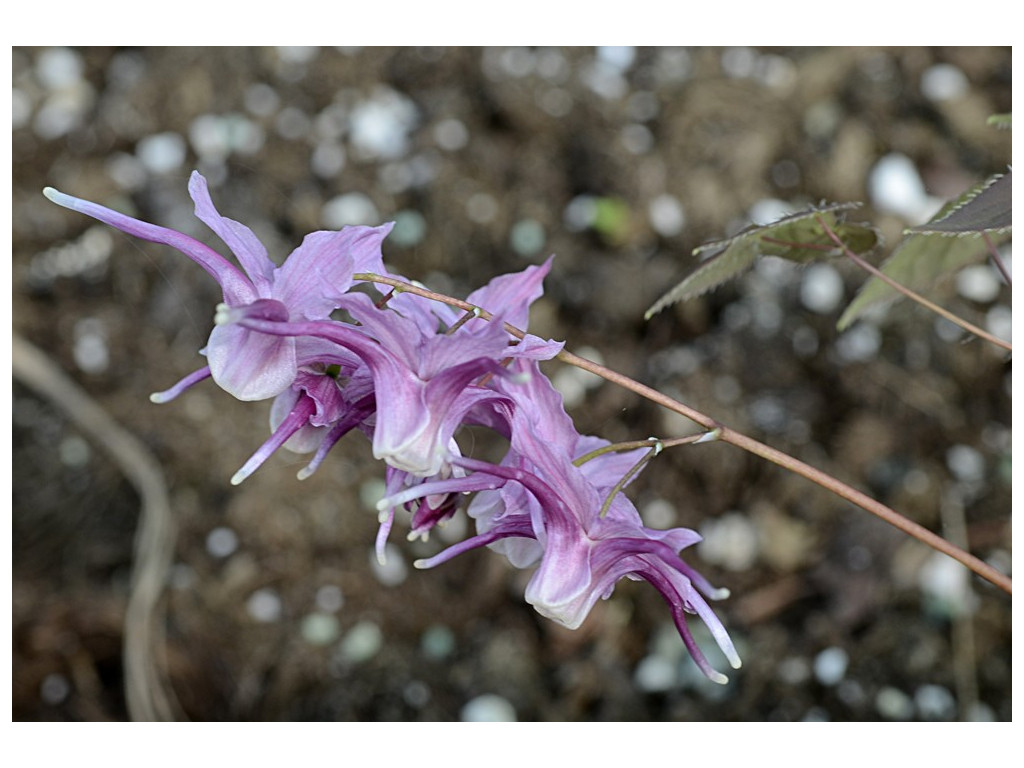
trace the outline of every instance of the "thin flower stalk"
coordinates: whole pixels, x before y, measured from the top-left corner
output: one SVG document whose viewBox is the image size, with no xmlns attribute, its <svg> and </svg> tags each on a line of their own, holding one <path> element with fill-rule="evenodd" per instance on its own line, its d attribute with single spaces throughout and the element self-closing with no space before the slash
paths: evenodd
<svg viewBox="0 0 1024 768">
<path fill-rule="evenodd" d="M 875 277 L 881 280 L 904 296 L 962 328 L 972 334 L 1006 350 L 1012 353 L 1012 345 L 1008 342 L 993 335 L 934 303 L 903 285 L 869 263 L 850 249 L 827 223 L 818 215 L 818 220 L 826 233 L 850 260 Z"/>
<path fill-rule="evenodd" d="M 1012 594 L 1012 579 L 992 566 L 846 483 L 808 464 L 737 431 L 721 424 L 713 418 L 652 388 L 613 370 L 564 349 L 554 357 L 558 360 L 595 374 L 648 400 L 686 417 L 717 436 L 717 440 L 731 444 L 799 475 L 819 485 L 890 524 L 927 545 L 951 557 L 1008 594 Z M 354 275 L 354 279 L 389 285 L 467 311 L 478 309 L 467 302 L 424 289 L 384 275 L 361 273 Z M 525 337 L 525 332 L 506 323 L 505 330 L 519 338 Z M 481 309 L 481 318 L 492 319 L 491 314 Z"/>
</svg>

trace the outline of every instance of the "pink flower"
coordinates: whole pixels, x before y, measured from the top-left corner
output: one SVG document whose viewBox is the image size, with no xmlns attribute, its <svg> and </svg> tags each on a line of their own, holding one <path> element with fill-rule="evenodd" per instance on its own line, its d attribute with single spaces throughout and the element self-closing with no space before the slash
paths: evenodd
<svg viewBox="0 0 1024 768">
<path fill-rule="evenodd" d="M 440 332 L 437 325 L 446 316 L 436 303 L 417 297 L 399 304 L 403 312 L 377 307 L 367 294 L 351 293 L 338 300 L 341 308 L 347 310 L 358 326 L 332 321 L 295 322 L 252 311 L 224 308 L 218 312 L 217 322 L 256 333 L 331 342 L 357 356 L 373 376 L 375 404 L 373 454 L 394 468 L 422 478 L 438 475 L 446 463 L 454 433 L 473 414 L 507 398 L 496 390 L 476 383 L 484 376 L 506 377 L 508 373 L 499 363 L 506 358 L 548 359 L 559 352 L 563 344 L 529 336 L 520 343 L 505 330 L 500 319 L 489 321 L 474 317 L 462 325 L 450 317 L 452 333 Z M 472 301 L 497 302 L 484 307 L 500 317 L 524 318 L 529 304 L 540 292 L 540 283 L 551 262 L 541 267 L 530 267 L 518 274 L 502 276 L 470 297 Z"/>
<path fill-rule="evenodd" d="M 240 269 L 204 243 L 180 232 L 143 222 L 102 206 L 46 188 L 43 193 L 55 203 L 90 216 L 138 238 L 174 247 L 200 265 L 221 285 L 225 305 L 262 320 L 307 321 L 326 319 L 338 306 L 339 299 L 351 286 L 353 272 L 384 272 L 380 245 L 393 224 L 376 227 L 347 227 L 339 231 L 320 231 L 309 234 L 280 267 L 275 266 L 255 234 L 247 226 L 219 214 L 211 201 L 206 180 L 197 172 L 192 173 L 188 188 L 195 205 L 196 216 L 210 227 L 236 256 Z M 210 363 L 152 399 L 163 403 L 209 375 L 227 392 L 242 400 L 261 400 L 279 395 L 293 383 L 297 372 L 297 356 L 302 356 L 295 338 L 264 335 L 238 325 L 214 327 L 204 352 Z"/>
<path fill-rule="evenodd" d="M 533 362 L 518 362 L 519 371 L 531 376 L 500 380 L 495 386 L 511 396 L 510 449 L 500 466 L 464 457 L 451 457 L 451 464 L 469 472 L 463 483 L 465 491 L 479 491 L 467 511 L 477 522 L 478 535 L 416 564 L 421 568 L 432 567 L 472 548 L 486 545 L 504 552 L 517 568 L 538 564 L 524 595 L 539 613 L 573 630 L 581 625 L 598 599 L 608 599 L 621 577 L 646 580 L 658 590 L 669 605 L 677 628 L 694 661 L 709 679 L 723 684 L 728 678 L 713 668 L 697 645 L 687 625 L 687 615 L 695 615 L 703 621 L 733 668 L 741 663 L 727 632 L 706 601 L 728 597 L 728 590 L 716 589 L 678 555 L 681 550 L 701 540 L 697 532 L 682 527 L 663 531 L 645 527 L 636 509 L 616 486 L 642 456 L 643 450 L 601 453 L 578 465 L 578 460 L 609 444 L 604 440 L 578 434 L 564 410 L 560 397 Z M 426 484 L 419 492 L 454 491 L 459 483 L 450 481 L 442 485 Z M 410 502 L 416 491 L 407 491 L 381 503 Z M 494 490 L 485 489 L 483 477 L 494 478 L 502 484 Z"/>
</svg>

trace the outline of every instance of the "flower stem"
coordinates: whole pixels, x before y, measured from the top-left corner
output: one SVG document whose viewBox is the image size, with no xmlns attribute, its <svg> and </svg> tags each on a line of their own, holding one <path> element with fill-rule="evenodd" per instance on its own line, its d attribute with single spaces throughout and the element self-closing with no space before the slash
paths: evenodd
<svg viewBox="0 0 1024 768">
<path fill-rule="evenodd" d="M 587 359 L 564 350 L 555 357 L 561 361 L 595 374 L 652 402 L 687 417 L 708 431 L 716 434 L 719 441 L 729 443 L 791 471 L 817 484 L 878 517 L 925 544 L 951 557 L 1007 593 L 1012 595 L 1012 582 L 1010 578 L 983 561 L 862 492 L 826 473 L 791 456 L 721 424 L 711 417 L 648 386 Z M 411 293 L 469 311 L 479 310 L 479 317 L 490 320 L 493 316 L 485 310 L 463 301 L 411 285 L 395 278 L 367 273 L 355 274 L 355 279 L 390 285 Z M 505 322 L 504 328 L 515 337 L 523 339 L 527 333 Z"/>
<path fill-rule="evenodd" d="M 708 440 L 709 433 L 706 432 L 683 437 L 664 440 L 652 437 L 642 440 L 611 444 L 603 446 L 580 456 L 573 460 L 573 464 L 578 467 L 582 466 L 587 462 L 607 453 L 631 451 L 644 448 L 655 449 L 656 454 L 667 448 L 685 444 L 690 444 Z"/>
<path fill-rule="evenodd" d="M 990 236 L 986 232 L 982 232 L 982 236 L 985 242 L 993 263 L 1005 281 L 1007 285 L 1012 285 L 1012 281 L 1011 276 Z"/>
<path fill-rule="evenodd" d="M 826 233 L 842 250 L 847 257 L 863 269 L 884 282 L 905 296 L 971 333 L 1000 347 L 1012 352 L 1012 344 L 990 334 L 951 312 L 935 304 L 922 296 L 907 288 L 881 271 L 853 252 L 819 214 L 818 220 Z"/>
<path fill-rule="evenodd" d="M 661 451 L 662 445 L 659 441 L 652 444 L 651 448 L 638 462 L 624 474 L 608 494 L 599 512 L 599 518 L 605 518 L 616 495 L 623 490 L 628 483 L 632 480 L 643 467 L 648 462 Z"/>
</svg>

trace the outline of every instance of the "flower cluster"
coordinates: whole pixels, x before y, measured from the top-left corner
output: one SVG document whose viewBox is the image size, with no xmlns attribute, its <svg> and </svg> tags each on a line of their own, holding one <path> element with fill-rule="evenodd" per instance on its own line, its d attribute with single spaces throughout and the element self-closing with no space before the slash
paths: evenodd
<svg viewBox="0 0 1024 768">
<path fill-rule="evenodd" d="M 679 551 L 701 539 L 690 529 L 655 530 L 644 526 L 636 509 L 621 491 L 645 450 L 619 451 L 602 439 L 578 434 L 557 392 L 537 364 L 558 354 L 563 344 L 527 334 L 521 339 L 511 335 L 504 324 L 525 329 L 530 305 L 539 297 L 552 261 L 495 279 L 466 298 L 479 311 L 465 312 L 409 292 L 383 292 L 357 276 L 394 277 L 384 267 L 381 246 L 392 225 L 313 232 L 278 268 L 251 229 L 216 212 L 205 179 L 195 171 L 188 184 L 197 216 L 230 248 L 239 266 L 194 238 L 46 188 L 43 193 L 53 202 L 88 215 L 136 237 L 171 246 L 201 265 L 220 285 L 224 294 L 204 353 L 208 364 L 152 399 L 164 403 L 207 377 L 240 400 L 273 400 L 270 411 L 271 436 L 231 479 L 239 484 L 281 446 L 314 455 L 299 477 L 311 475 L 340 438 L 355 429 L 371 439 L 373 455 L 387 464 L 386 495 L 381 501 L 377 551 L 381 557 L 397 511 L 411 513 L 411 537 L 426 537 L 435 526 L 451 517 L 466 498 L 478 534 L 416 565 L 428 568 L 482 545 L 504 554 L 515 567 L 536 567 L 524 595 L 539 613 L 573 629 L 580 625 L 599 598 L 608 598 L 621 577 L 648 580 L 665 598 L 684 643 L 702 671 L 714 682 L 727 681 L 707 660 L 687 627 L 687 614 L 701 618 L 734 669 L 741 664 L 726 631 L 706 601 L 729 594 L 716 589 L 680 558 Z M 485 426 L 508 440 L 508 452 L 497 465 L 462 454 L 456 438 L 464 425 Z"/>
</svg>

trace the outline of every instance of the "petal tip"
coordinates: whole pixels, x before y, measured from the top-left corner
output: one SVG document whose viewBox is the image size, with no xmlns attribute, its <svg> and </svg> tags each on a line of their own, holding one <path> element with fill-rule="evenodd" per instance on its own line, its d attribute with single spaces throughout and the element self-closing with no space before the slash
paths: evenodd
<svg viewBox="0 0 1024 768">
<path fill-rule="evenodd" d="M 74 210 L 76 206 L 77 199 L 58 190 L 49 186 L 43 188 L 42 193 L 47 199 L 56 204 L 66 208 Z"/>
</svg>

